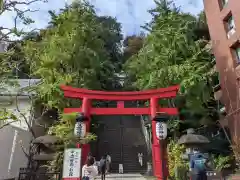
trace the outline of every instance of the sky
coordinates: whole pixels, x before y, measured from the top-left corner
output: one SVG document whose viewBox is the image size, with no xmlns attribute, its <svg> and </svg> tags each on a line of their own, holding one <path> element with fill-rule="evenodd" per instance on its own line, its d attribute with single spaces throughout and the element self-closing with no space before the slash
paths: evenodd
<svg viewBox="0 0 240 180">
<path fill-rule="evenodd" d="M 141 30 L 140 26 L 151 20 L 151 15 L 146 11 L 154 7 L 154 0 L 88 0 L 93 4 L 98 15 L 106 15 L 116 17 L 118 21 L 122 24 L 122 30 L 124 35 L 138 34 Z M 64 7 L 65 3 L 70 3 L 72 0 L 48 0 L 48 3 L 36 3 L 31 6 L 31 9 L 39 11 L 29 14 L 35 21 L 35 23 L 31 25 L 28 29 L 32 29 L 36 28 L 39 29 L 46 27 L 50 19 L 48 14 L 48 10 L 54 10 L 58 13 L 59 9 Z M 181 7 L 182 11 L 191 13 L 195 15 L 199 13 L 203 9 L 203 5 L 202 0 L 174 0 L 175 5 Z M 0 18 L 0 26 L 8 27 L 12 27 L 13 23 L 14 15 L 10 12 L 5 12 Z M 20 23 L 18 27 L 23 27 Z M 22 6 L 21 8 L 27 8 Z M 28 1 L 26 0 L 20 0 L 23 1 Z"/>
</svg>

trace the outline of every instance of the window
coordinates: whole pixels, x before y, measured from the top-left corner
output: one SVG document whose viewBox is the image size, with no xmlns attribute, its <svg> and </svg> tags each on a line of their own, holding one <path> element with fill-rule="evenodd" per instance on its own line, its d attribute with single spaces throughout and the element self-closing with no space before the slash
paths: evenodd
<svg viewBox="0 0 240 180">
<path fill-rule="evenodd" d="M 233 16 L 230 14 L 225 20 L 225 26 L 227 34 L 228 40 L 235 32 L 235 24 Z"/>
<path fill-rule="evenodd" d="M 236 41 L 238 42 L 235 42 L 234 46 L 233 44 L 231 48 L 232 54 L 232 56 L 235 61 L 239 66 L 240 62 L 240 41 Z"/>
<path fill-rule="evenodd" d="M 222 7 L 224 7 L 228 2 L 228 0 L 221 0 L 222 2 Z"/>
<path fill-rule="evenodd" d="M 228 1 L 229 0 L 219 0 L 219 2 L 220 10 L 221 10 L 227 5 Z"/>
<path fill-rule="evenodd" d="M 228 31 L 230 31 L 230 30 L 235 28 L 235 25 L 234 20 L 232 16 L 231 15 L 227 21 Z"/>
<path fill-rule="evenodd" d="M 237 63 L 240 63 L 240 46 L 235 49 Z"/>
</svg>

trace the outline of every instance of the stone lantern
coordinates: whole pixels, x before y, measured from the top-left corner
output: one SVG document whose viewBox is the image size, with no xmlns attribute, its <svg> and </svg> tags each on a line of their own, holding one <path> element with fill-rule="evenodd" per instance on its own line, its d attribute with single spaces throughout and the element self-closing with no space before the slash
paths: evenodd
<svg viewBox="0 0 240 180">
<path fill-rule="evenodd" d="M 37 138 L 33 141 L 34 144 L 38 144 L 39 146 L 39 153 L 34 155 L 33 158 L 34 160 L 39 161 L 48 161 L 53 160 L 55 152 L 55 148 L 54 144 L 57 142 L 57 138 L 55 136 L 49 135 L 44 135 L 46 136 L 41 136 Z"/>
<path fill-rule="evenodd" d="M 197 148 L 201 150 L 203 146 L 209 143 L 210 143 L 209 139 L 202 135 L 196 134 L 193 128 L 187 130 L 187 134 L 181 136 L 179 140 L 178 139 L 178 144 L 184 145 L 186 148 L 186 154 L 184 155 L 184 159 L 188 158 L 189 155 L 192 154 L 194 148 Z"/>
<path fill-rule="evenodd" d="M 56 146 L 55 146 L 58 141 L 58 138 L 52 135 L 47 134 L 47 135 L 42 136 L 38 137 L 37 138 L 33 140 L 32 144 L 35 144 L 38 150 L 36 154 L 35 152 L 32 158 L 33 161 L 37 162 L 37 164 L 41 164 L 47 161 L 55 160 L 54 159 L 54 158 L 56 150 Z"/>
</svg>

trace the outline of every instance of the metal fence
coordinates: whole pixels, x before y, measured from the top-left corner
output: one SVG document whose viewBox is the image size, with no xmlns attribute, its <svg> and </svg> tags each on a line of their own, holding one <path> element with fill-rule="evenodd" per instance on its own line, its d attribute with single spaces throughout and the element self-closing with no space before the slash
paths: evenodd
<svg viewBox="0 0 240 180">
<path fill-rule="evenodd" d="M 61 173 L 59 172 L 50 172 L 52 173 L 48 172 L 34 172 L 30 169 L 24 168 L 20 168 L 20 170 L 18 180 L 61 180 Z"/>
</svg>

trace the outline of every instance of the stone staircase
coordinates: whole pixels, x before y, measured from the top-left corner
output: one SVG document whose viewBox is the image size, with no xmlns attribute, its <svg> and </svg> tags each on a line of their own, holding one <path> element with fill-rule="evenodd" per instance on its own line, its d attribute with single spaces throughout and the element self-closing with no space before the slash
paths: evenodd
<svg viewBox="0 0 240 180">
<path fill-rule="evenodd" d="M 129 174 L 107 174 L 106 176 L 106 180 L 126 180 L 124 179 L 129 180 L 145 180 L 147 179 L 140 174 L 133 174 L 127 173 Z M 95 179 L 99 180 L 101 179 L 101 178 L 100 176 Z M 152 178 L 151 180 L 153 180 Z"/>
<path fill-rule="evenodd" d="M 99 116 L 98 121 L 104 126 L 97 134 L 99 139 L 98 148 L 98 154 L 96 158 L 100 160 L 101 156 L 107 153 L 111 155 L 112 161 L 111 168 L 111 172 L 117 173 L 119 169 L 119 164 L 123 164 L 124 173 L 140 173 L 146 171 L 146 166 L 147 148 L 146 144 L 142 130 L 140 118 L 139 116 Z M 138 153 L 143 153 L 143 166 L 141 167 L 138 161 Z"/>
</svg>

